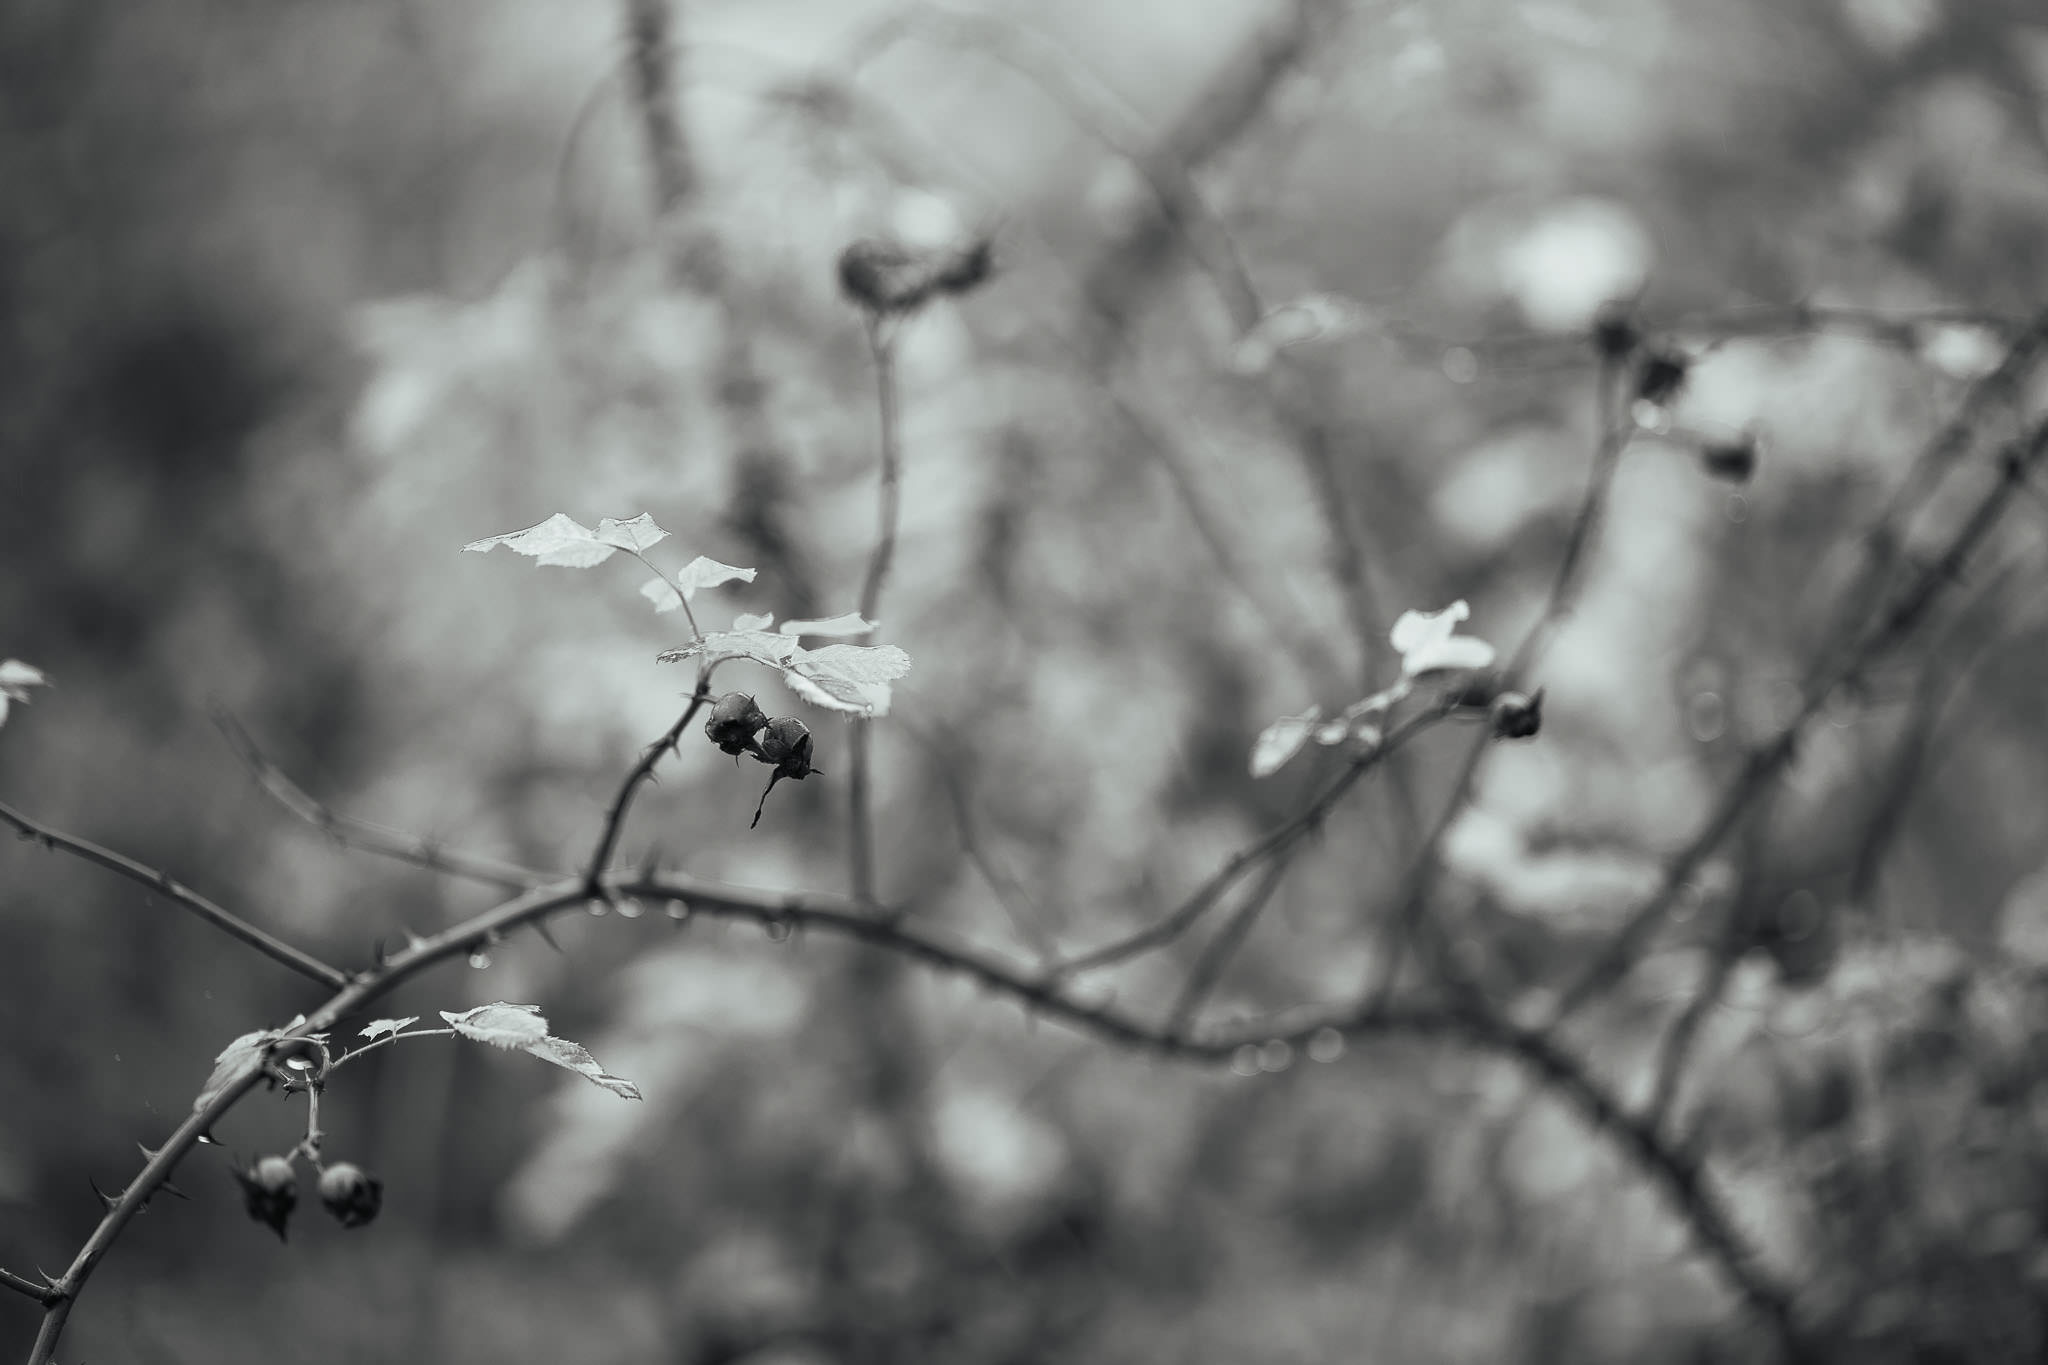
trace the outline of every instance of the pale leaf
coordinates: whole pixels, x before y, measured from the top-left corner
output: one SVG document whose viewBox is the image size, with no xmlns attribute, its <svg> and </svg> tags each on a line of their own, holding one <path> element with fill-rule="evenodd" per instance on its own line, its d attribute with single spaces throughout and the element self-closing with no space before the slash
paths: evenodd
<svg viewBox="0 0 2048 1365">
<path fill-rule="evenodd" d="M 396 1034 L 418 1020 L 417 1016 L 393 1019 L 389 1018 L 372 1021 L 362 1029 L 359 1036 L 367 1038 L 375 1038 L 388 1034 Z"/>
<path fill-rule="evenodd" d="M 749 567 L 745 568 L 724 564 L 704 556 L 698 556 L 676 573 L 676 580 L 686 596 L 693 600 L 698 589 L 718 586 L 726 582 L 739 581 L 752 582 L 756 576 L 756 569 Z"/>
<path fill-rule="evenodd" d="M 885 682 L 904 676 L 910 671 L 911 661 L 906 652 L 894 645 L 866 646 L 836 644 L 802 652 L 793 664 L 812 676 L 828 673 L 856 682 Z"/>
<path fill-rule="evenodd" d="M 1316 705 L 1300 715 L 1280 718 L 1267 726 L 1258 737 L 1251 752 L 1249 764 L 1250 775 L 1255 778 L 1263 778 L 1277 771 L 1295 756 L 1309 740 L 1322 714 L 1321 706 Z"/>
<path fill-rule="evenodd" d="M 600 520 L 594 537 L 613 547 L 640 554 L 668 537 L 669 533 L 657 525 L 649 514 L 641 513 L 630 519 L 605 518 Z"/>
<path fill-rule="evenodd" d="M 639 1099 L 643 1097 L 633 1083 L 605 1072 L 585 1049 L 572 1041 L 551 1036 L 538 1006 L 497 1002 L 458 1014 L 442 1011 L 442 1016 L 462 1036 L 505 1049 L 521 1051 L 574 1072 L 624 1098 Z"/>
<path fill-rule="evenodd" d="M 774 624 L 774 615 L 770 614 L 743 614 L 735 617 L 732 628 L 734 632 L 765 632 Z"/>
<path fill-rule="evenodd" d="M 664 579 L 654 579 L 643 583 L 639 590 L 641 595 L 648 599 L 658 613 L 666 613 L 678 609 L 681 600 L 676 589 Z"/>
<path fill-rule="evenodd" d="M 465 552 L 486 552 L 501 545 L 517 553 L 535 558 L 539 564 L 578 568 L 592 567 L 604 562 L 620 547 L 599 539 L 596 534 L 565 514 L 556 513 L 544 522 L 521 531 L 489 537 L 471 542 L 463 547 Z"/>
<path fill-rule="evenodd" d="M 699 640 L 657 655 L 658 662 L 678 662 L 702 655 L 707 666 L 730 659 L 747 659 L 780 669 L 793 656 L 802 651 L 797 639 L 763 631 L 736 630 L 729 632 L 711 632 Z"/>
</svg>

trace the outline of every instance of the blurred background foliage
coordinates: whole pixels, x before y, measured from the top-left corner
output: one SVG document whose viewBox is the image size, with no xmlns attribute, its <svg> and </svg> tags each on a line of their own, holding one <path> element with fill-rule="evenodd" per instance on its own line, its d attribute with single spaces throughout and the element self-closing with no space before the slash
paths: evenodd
<svg viewBox="0 0 2048 1365">
<path fill-rule="evenodd" d="M 1314 788 L 1321 750 L 1254 784 L 1244 757 L 1266 721 L 1385 683 L 1392 614 L 1469 598 L 1474 632 L 1507 645 L 1540 614 L 1594 447 L 1592 310 L 1626 295 L 1654 322 L 1796 302 L 2028 316 L 2048 283 L 2048 26 L 2031 0 L 1001 1 L 973 11 L 797 0 L 676 4 L 683 179 L 660 215 L 620 7 L 521 0 L 8 0 L 0 9 L 0 644 L 57 681 L 0 733 L 0 796 L 150 862 L 343 963 L 488 904 L 489 893 L 335 849 L 260 795 L 206 721 L 228 707 L 300 781 L 337 808 L 544 868 L 574 865 L 631 757 L 674 718 L 689 676 L 652 658 L 681 636 L 616 565 L 575 576 L 456 549 L 546 517 L 653 514 L 689 553 L 762 568 L 699 611 L 848 611 L 875 522 L 873 375 L 832 261 L 853 238 L 996 235 L 998 277 L 904 327 L 904 527 L 882 632 L 917 661 L 875 734 L 883 896 L 1017 957 L 1099 943 L 1148 921 Z M 518 1059 L 432 1042 L 385 1050 L 329 1092 L 329 1150 L 383 1173 L 387 1211 L 359 1234 L 303 1217 L 288 1249 L 243 1217 L 218 1152 L 202 1149 L 94 1279 L 64 1358 L 235 1361 L 1733 1361 L 1759 1358 L 1756 1330 L 1635 1168 L 1506 1062 L 1403 1043 L 1247 1078 L 1138 1059 L 834 943 L 649 916 L 562 925 L 560 957 L 530 935 L 400 992 L 391 1014 L 528 999 L 648 1095 L 637 1107 Z M 1681 898 L 1681 921 L 1572 1035 L 1625 1098 L 1647 1096 L 1655 1041 L 1732 940 L 1736 958 L 1678 1102 L 1747 1234 L 1863 1361 L 2018 1361 L 2048 1349 L 2048 1101 L 2040 1061 L 2048 945 L 2040 502 L 2030 501 L 1911 650 L 1832 705 L 1791 772 Z M 1679 428 L 1768 434 L 1753 484 L 1714 483 L 1678 434 L 1630 447 L 1580 609 L 1544 661 L 1544 733 L 1487 759 L 1430 910 L 1484 956 L 1505 1002 L 1537 998 L 1646 892 L 1753 743 L 1781 720 L 1888 487 L 1998 344 L 1977 327 L 1699 340 Z M 149 1142 L 183 1115 L 221 1044 L 305 1006 L 303 985 L 124 883 L 22 844 L 0 855 L 0 1264 L 60 1266 Z M 1219 1019 L 1344 998 L 1377 970 L 1385 907 L 1468 742 L 1449 731 L 1352 797 L 1295 867 L 1211 1004 Z M 750 885 L 843 889 L 845 723 L 809 711 L 826 780 L 783 786 L 749 834 L 758 775 L 693 742 L 642 805 L 621 854 Z M 1363 325 L 1281 360 L 1245 346 L 1239 267 L 1262 305 L 1327 293 Z M 1134 1010 L 1165 1010 L 1195 943 L 1101 983 Z M 241 1155 L 286 1146 L 299 1109 L 252 1100 L 219 1136 Z M 1363 548 L 1367 641 L 1324 512 L 1336 505 Z M 26 1349 L 33 1306 L 8 1296 L 0 1331 Z"/>
</svg>

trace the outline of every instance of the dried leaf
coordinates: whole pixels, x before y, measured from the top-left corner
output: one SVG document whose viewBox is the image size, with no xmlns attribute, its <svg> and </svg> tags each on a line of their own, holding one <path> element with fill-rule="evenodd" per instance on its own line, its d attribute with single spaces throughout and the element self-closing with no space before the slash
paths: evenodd
<svg viewBox="0 0 2048 1365">
<path fill-rule="evenodd" d="M 367 1038 L 375 1038 L 388 1034 L 396 1034 L 418 1020 L 416 1016 L 396 1019 L 381 1019 L 373 1021 L 362 1029 L 359 1036 Z"/>
<path fill-rule="evenodd" d="M 460 1035 L 504 1049 L 520 1051 L 572 1071 L 624 1098 L 641 1099 L 641 1094 L 633 1083 L 605 1072 L 584 1048 L 571 1041 L 551 1036 L 538 1006 L 496 1002 L 458 1014 L 442 1011 L 442 1016 Z"/>
</svg>

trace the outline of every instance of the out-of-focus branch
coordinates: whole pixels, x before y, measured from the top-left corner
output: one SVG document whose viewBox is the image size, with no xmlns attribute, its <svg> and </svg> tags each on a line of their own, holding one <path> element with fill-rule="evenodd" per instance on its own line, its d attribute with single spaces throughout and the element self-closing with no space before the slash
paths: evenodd
<svg viewBox="0 0 2048 1365">
<path fill-rule="evenodd" d="M 1251 891 L 1197 958 L 1168 1016 L 1168 1028 L 1176 1033 L 1186 1030 L 1269 904 L 1284 879 L 1289 866 L 1287 859 L 1276 859 L 1270 862 Z"/>
<path fill-rule="evenodd" d="M 1563 992 L 1550 1023 L 1555 1025 L 1609 987 L 1628 969 L 1642 940 L 1662 919 L 1680 890 L 1737 823 L 1748 804 L 1793 760 L 1800 734 L 1839 688 L 1854 682 L 1918 626 L 1942 590 L 1958 580 L 1965 562 L 1996 526 L 2018 490 L 2048 452 L 2048 421 L 2041 421 L 2026 438 L 2006 446 L 1999 459 L 1999 478 L 1980 497 L 1938 558 L 1922 566 L 1873 625 L 1866 627 L 1849 655 L 1808 685 L 1797 713 L 1772 738 L 1752 752 L 1695 837 L 1667 865 L 1658 890 L 1634 912 L 1579 979 Z"/>
<path fill-rule="evenodd" d="M 676 213 L 692 195 L 696 177 L 677 110 L 673 76 L 675 53 L 672 32 L 671 0 L 626 0 L 628 51 L 634 96 L 647 146 L 656 216 L 665 219 Z"/>
<path fill-rule="evenodd" d="M 321 831 L 341 847 L 398 860 L 440 873 L 511 891 L 523 890 L 550 880 L 550 874 L 479 854 L 449 849 L 429 838 L 334 811 L 308 793 L 266 755 L 234 717 L 218 710 L 213 717 L 228 744 L 264 791 L 288 811 Z"/>
<path fill-rule="evenodd" d="M 864 322 L 875 374 L 878 420 L 878 524 L 858 599 L 858 615 L 875 622 L 895 552 L 900 512 L 901 442 L 893 320 L 871 315 Z M 849 843 L 851 890 L 857 901 L 875 903 L 874 831 L 871 808 L 869 726 L 857 724 L 849 738 Z"/>
<path fill-rule="evenodd" d="M 1128 936 L 1064 960 L 1049 970 L 1055 978 L 1109 967 L 1170 943 L 1193 927 L 1247 871 L 1270 859 L 1283 863 L 1293 848 L 1318 828 L 1340 799 L 1364 776 L 1417 735 L 1444 718 L 1447 709 L 1437 706 L 1421 711 L 1386 735 L 1380 744 L 1349 762 L 1344 771 L 1300 811 L 1232 856 L 1169 914 Z"/>
<path fill-rule="evenodd" d="M 171 877 L 169 873 L 88 841 L 51 828 L 0 802 L 0 821 L 15 828 L 22 836 L 48 848 L 60 850 L 120 874 L 183 907 L 231 937 L 304 976 L 329 986 L 345 985 L 349 975 L 253 925 Z"/>
</svg>

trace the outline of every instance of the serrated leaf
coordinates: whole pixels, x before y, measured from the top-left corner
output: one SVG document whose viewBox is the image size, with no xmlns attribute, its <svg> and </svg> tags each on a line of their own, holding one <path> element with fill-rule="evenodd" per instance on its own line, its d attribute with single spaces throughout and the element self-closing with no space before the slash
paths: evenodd
<svg viewBox="0 0 2048 1365">
<path fill-rule="evenodd" d="M 252 1063 L 259 1059 L 269 1043 L 282 1035 L 280 1030 L 257 1030 L 240 1036 L 223 1049 L 209 1078 L 193 1105 L 194 1113 L 203 1110 Z"/>
<path fill-rule="evenodd" d="M 869 683 L 887 682 L 906 675 L 911 669 L 911 660 L 905 651 L 895 645 L 867 646 L 837 644 L 805 651 L 793 660 L 794 665 L 813 677 L 828 674 L 856 682 Z"/>
<path fill-rule="evenodd" d="M 732 628 L 733 632 L 765 632 L 774 624 L 774 615 L 770 614 L 745 614 L 735 617 Z"/>
<path fill-rule="evenodd" d="M 698 590 L 733 581 L 753 582 L 758 571 L 750 567 L 744 568 L 725 564 L 700 555 L 675 574 L 676 581 L 687 597 L 693 600 Z"/>
<path fill-rule="evenodd" d="M 886 714 L 891 698 L 890 689 L 885 685 L 864 685 L 831 676 L 813 678 L 791 669 L 784 669 L 784 681 L 802 699 L 826 709 L 869 718 Z"/>
<path fill-rule="evenodd" d="M 556 513 L 542 523 L 521 531 L 493 536 L 470 542 L 463 547 L 465 552 L 487 552 L 500 545 L 520 554 L 535 558 L 539 564 L 578 568 L 593 567 L 606 561 L 620 546 L 598 538 L 597 534 L 564 514 Z"/>
<path fill-rule="evenodd" d="M 1322 714 L 1321 707 L 1316 704 L 1300 715 L 1280 718 L 1267 726 L 1258 737 L 1251 752 L 1249 764 L 1250 775 L 1255 778 L 1263 778 L 1275 772 L 1293 758 L 1306 745 Z"/>
<path fill-rule="evenodd" d="M 630 1082 L 605 1072 L 585 1049 L 571 1041 L 551 1036 L 538 1006 L 496 1002 L 458 1014 L 444 1011 L 440 1013 L 460 1035 L 504 1049 L 520 1051 L 572 1071 L 624 1098 L 641 1099 L 641 1092 Z"/>
<path fill-rule="evenodd" d="M 366 1038 L 374 1038 L 389 1034 L 396 1034 L 418 1020 L 417 1016 L 395 1019 L 381 1019 L 373 1021 L 360 1030 L 359 1036 Z"/>
<path fill-rule="evenodd" d="M 793 656 L 802 651 L 797 639 L 763 631 L 710 632 L 700 640 L 663 652 L 657 656 L 659 662 L 677 662 L 702 655 L 708 664 L 733 659 L 749 659 L 779 669 Z"/>
<path fill-rule="evenodd" d="M 628 519 L 602 518 L 594 535 L 597 539 L 614 547 L 636 553 L 643 552 L 667 538 L 669 533 L 655 523 L 650 514 L 642 513 Z"/>
<path fill-rule="evenodd" d="M 906 674 L 912 665 L 908 655 L 897 646 L 863 646 L 839 644 L 801 652 L 784 668 L 785 679 L 801 698 L 828 709 L 871 718 L 886 715 L 892 701 L 891 681 Z"/>
<path fill-rule="evenodd" d="M 779 627 L 780 634 L 795 636 L 809 636 L 833 638 L 847 638 L 869 634 L 877 628 L 877 623 L 865 620 L 855 611 L 831 618 L 788 620 Z"/>
</svg>

